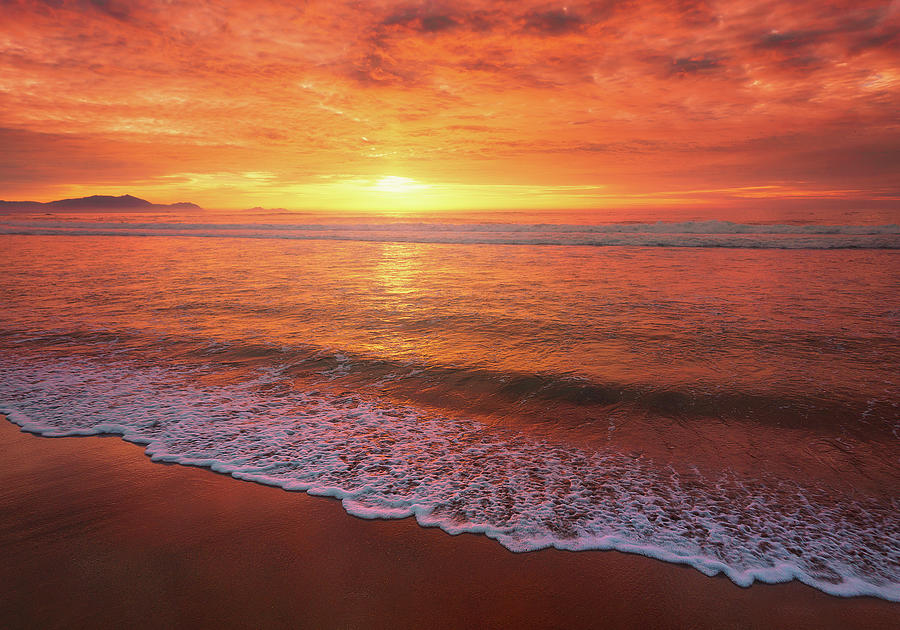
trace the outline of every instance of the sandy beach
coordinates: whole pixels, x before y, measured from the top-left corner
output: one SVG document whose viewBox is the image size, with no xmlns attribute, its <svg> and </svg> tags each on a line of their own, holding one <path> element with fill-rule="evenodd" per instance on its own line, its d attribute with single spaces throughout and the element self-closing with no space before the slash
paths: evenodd
<svg viewBox="0 0 900 630">
<path fill-rule="evenodd" d="M 7 628 L 133 627 L 400 628 L 587 628 L 591 627 L 718 628 L 894 628 L 900 621 L 900 606 L 873 598 L 838 599 L 797 583 L 739 588 L 720 575 L 709 579 L 695 570 L 618 552 L 569 553 L 551 550 L 515 555 L 487 538 L 473 535 L 450 536 L 438 530 L 421 528 L 412 521 L 365 521 L 347 515 L 336 501 L 243 482 L 202 469 L 152 463 L 138 447 L 114 437 L 46 439 L 27 434 L 5 420 L 0 425 L 0 536 L 3 553 L 0 576 L 5 586 L 0 601 L 0 626 Z"/>
</svg>

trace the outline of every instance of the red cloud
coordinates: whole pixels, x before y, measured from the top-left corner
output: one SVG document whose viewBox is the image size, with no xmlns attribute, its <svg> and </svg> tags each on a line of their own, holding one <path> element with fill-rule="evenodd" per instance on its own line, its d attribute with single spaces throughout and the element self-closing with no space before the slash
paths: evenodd
<svg viewBox="0 0 900 630">
<path fill-rule="evenodd" d="M 536 173 L 549 184 L 607 184 L 625 193 L 713 184 L 735 186 L 791 181 L 810 188 L 829 187 L 837 179 L 850 188 L 879 190 L 898 171 L 896 106 L 900 87 L 897 10 L 883 1 L 591 2 L 262 2 L 60 1 L 3 3 L 0 24 L 0 125 L 18 138 L 41 139 L 0 162 L 4 181 L 40 181 L 42 186 L 83 180 L 83 152 L 91 152 L 107 176 L 127 186 L 139 174 L 212 170 L 266 170 L 292 182 L 320 173 L 378 172 L 380 162 L 431 178 L 533 182 Z"/>
</svg>

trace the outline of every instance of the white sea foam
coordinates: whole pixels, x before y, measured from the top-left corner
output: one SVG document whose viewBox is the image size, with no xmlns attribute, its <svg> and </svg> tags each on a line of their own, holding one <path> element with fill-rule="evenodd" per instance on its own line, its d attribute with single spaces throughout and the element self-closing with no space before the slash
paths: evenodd
<svg viewBox="0 0 900 630">
<path fill-rule="evenodd" d="M 790 234 L 813 235 L 859 235 L 900 234 L 900 224 L 867 225 L 783 224 L 768 224 L 762 223 L 746 224 L 718 220 L 670 222 L 587 224 L 464 223 L 389 222 L 385 223 L 309 223 L 301 224 L 279 223 L 213 223 L 69 221 L 39 220 L 17 221 L 0 222 L 5 226 L 52 228 L 91 229 L 215 230 L 307 231 L 346 232 L 368 231 L 373 232 L 527 232 L 695 234 Z"/>
<path fill-rule="evenodd" d="M 215 238 L 251 238 L 272 239 L 475 244 L 680 247 L 710 247 L 784 249 L 900 249 L 900 225 L 829 225 L 743 224 L 724 221 L 698 221 L 586 225 L 485 223 L 477 224 L 440 223 L 316 224 L 129 223 L 49 220 L 45 221 L 0 221 L 0 234 L 37 235 L 128 236 L 185 236 Z"/>
<path fill-rule="evenodd" d="M 770 480 L 682 473 L 613 451 L 588 451 L 510 433 L 500 433 L 477 422 L 429 416 L 416 409 L 355 396 L 294 391 L 275 372 L 260 372 L 253 378 L 230 385 L 199 385 L 197 369 L 137 366 L 125 360 L 6 358 L 0 364 L 0 410 L 25 430 L 46 436 L 114 434 L 144 446 L 153 460 L 208 467 L 237 478 L 340 499 L 348 512 L 363 518 L 415 517 L 422 526 L 436 526 L 450 533 L 475 532 L 485 534 L 515 552 L 551 547 L 570 550 L 615 549 L 693 566 L 709 576 L 722 572 L 739 585 L 798 579 L 835 596 L 872 595 L 900 602 L 900 522 L 896 505 Z"/>
</svg>

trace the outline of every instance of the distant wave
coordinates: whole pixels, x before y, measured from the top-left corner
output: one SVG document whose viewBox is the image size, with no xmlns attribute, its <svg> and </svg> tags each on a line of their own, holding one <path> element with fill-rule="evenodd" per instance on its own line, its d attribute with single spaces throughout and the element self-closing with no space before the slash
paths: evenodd
<svg viewBox="0 0 900 630">
<path fill-rule="evenodd" d="M 726 221 L 708 220 L 706 221 L 594 224 L 590 225 L 570 224 L 466 223 L 434 223 L 412 222 L 337 224 L 313 223 L 300 224 L 250 223 L 161 223 L 47 221 L 9 221 L 0 224 L 6 226 L 57 228 L 105 228 L 128 229 L 183 230 L 250 230 L 354 232 L 359 231 L 422 232 L 527 232 L 692 234 L 836 234 L 853 235 L 900 234 L 900 224 L 872 225 L 764 224 L 745 224 Z"/>
<path fill-rule="evenodd" d="M 455 244 L 610 246 L 781 249 L 900 249 L 900 225 L 826 225 L 748 224 L 712 220 L 704 221 L 576 225 L 572 224 L 450 223 L 275 224 L 269 223 L 135 223 L 113 222 L 21 221 L 0 222 L 0 234 L 22 235 L 109 236 L 161 236 L 312 240 L 329 240 Z"/>
</svg>

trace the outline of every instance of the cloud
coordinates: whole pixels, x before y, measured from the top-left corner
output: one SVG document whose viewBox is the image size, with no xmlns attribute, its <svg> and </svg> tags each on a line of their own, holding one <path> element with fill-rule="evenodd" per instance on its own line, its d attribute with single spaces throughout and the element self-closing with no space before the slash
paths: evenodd
<svg viewBox="0 0 900 630">
<path fill-rule="evenodd" d="M 231 2 L 186 1 L 17 0 L 3 3 L 0 24 L 0 126 L 17 149 L 0 159 L 0 177 L 7 182 L 33 182 L 35 186 L 87 177 L 92 164 L 94 177 L 133 182 L 144 171 L 154 177 L 177 172 L 273 172 L 287 181 L 314 174 L 354 172 L 362 177 L 433 175 L 444 169 L 459 179 L 531 180 L 536 177 L 560 184 L 614 181 L 624 190 L 668 186 L 677 178 L 731 179 L 733 184 L 757 184 L 781 171 L 819 181 L 835 175 L 872 185 L 897 162 L 876 138 L 894 138 L 900 82 L 899 13 L 879 0 L 779 1 L 774 0 L 518 1 L 343 1 L 235 0 Z M 795 134 L 777 146 L 764 139 L 783 136 L 785 128 Z"/>
<path fill-rule="evenodd" d="M 584 21 L 577 13 L 571 12 L 567 9 L 557 9 L 545 11 L 528 13 L 525 17 L 525 25 L 527 29 L 537 31 L 549 35 L 559 35 L 579 30 L 584 26 Z"/>
<path fill-rule="evenodd" d="M 695 56 L 672 59 L 671 66 L 671 72 L 674 74 L 691 74 L 707 72 L 717 70 L 723 67 L 722 61 L 717 58 L 704 55 Z"/>
<path fill-rule="evenodd" d="M 427 10 L 422 7 L 405 7 L 387 16 L 381 23 L 386 26 L 400 25 L 427 33 L 434 33 L 451 29 L 461 26 L 455 17 L 448 13 L 438 12 L 431 10 Z"/>
</svg>

